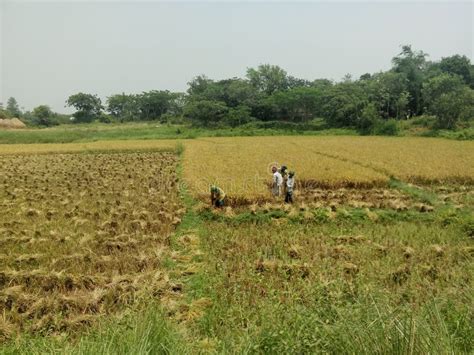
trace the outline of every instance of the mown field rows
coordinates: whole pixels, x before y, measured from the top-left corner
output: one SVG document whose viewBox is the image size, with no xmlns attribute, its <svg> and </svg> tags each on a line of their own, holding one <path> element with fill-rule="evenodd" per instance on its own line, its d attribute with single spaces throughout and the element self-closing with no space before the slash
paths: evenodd
<svg viewBox="0 0 474 355">
<path fill-rule="evenodd" d="M 51 144 L 0 144 L 0 155 L 36 154 L 80 152 L 105 151 L 138 150 L 172 150 L 175 148 L 177 141 L 173 140 L 112 140 L 108 141 L 104 141 L 77 143 Z"/>
<path fill-rule="evenodd" d="M 95 320 L 97 316 L 114 313 L 137 301 L 166 293 L 170 289 L 169 279 L 162 265 L 170 243 L 170 237 L 185 210 L 178 196 L 178 181 L 176 171 L 177 157 L 170 153 L 143 153 L 88 154 L 12 155 L 0 156 L 0 275 L 0 336 L 6 337 L 17 330 L 41 332 L 59 332 L 78 328 Z"/>
</svg>

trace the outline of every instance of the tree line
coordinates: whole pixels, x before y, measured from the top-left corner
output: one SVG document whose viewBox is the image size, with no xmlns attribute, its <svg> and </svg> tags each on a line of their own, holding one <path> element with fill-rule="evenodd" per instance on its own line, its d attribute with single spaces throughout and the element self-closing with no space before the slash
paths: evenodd
<svg viewBox="0 0 474 355">
<path fill-rule="evenodd" d="M 439 61 L 428 61 L 426 53 L 416 50 L 407 45 L 392 60 L 391 67 L 388 71 L 371 74 L 367 73 L 356 79 L 347 74 L 339 83 L 325 79 L 307 80 L 294 77 L 278 66 L 266 64 L 248 69 L 244 78 L 232 78 L 215 81 L 203 75 L 198 76 L 188 83 L 187 93 L 154 90 L 137 94 L 122 93 L 109 96 L 104 104 L 97 95 L 81 93 L 70 96 L 65 104 L 76 109 L 73 118 L 74 122 L 109 121 L 142 121 L 159 119 L 164 122 L 190 123 L 197 126 L 211 127 L 238 126 L 254 122 L 285 122 L 293 124 L 304 124 L 321 117 L 329 127 L 353 127 L 369 134 L 376 126 L 384 126 L 389 129 L 394 122 L 416 116 L 432 116 L 437 127 L 451 129 L 474 118 L 474 66 L 466 56 L 456 55 L 443 58 Z M 47 107 L 43 105 L 23 116 L 47 126 L 54 113 Z M 10 99 L 6 111 L 15 116 L 23 115 Z"/>
</svg>

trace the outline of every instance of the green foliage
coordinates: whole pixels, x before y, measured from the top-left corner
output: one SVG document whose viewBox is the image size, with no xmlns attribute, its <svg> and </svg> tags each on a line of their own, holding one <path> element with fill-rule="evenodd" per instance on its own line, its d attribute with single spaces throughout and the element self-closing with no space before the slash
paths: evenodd
<svg viewBox="0 0 474 355">
<path fill-rule="evenodd" d="M 187 104 L 184 109 L 184 116 L 188 118 L 196 124 L 201 125 L 207 127 L 217 126 L 220 121 L 224 118 L 228 111 L 227 106 L 223 102 L 204 100 L 198 101 L 192 101 Z"/>
<path fill-rule="evenodd" d="M 18 104 L 15 98 L 14 97 L 10 97 L 7 102 L 7 106 L 6 109 L 12 117 L 14 117 L 18 118 L 22 116 L 22 114 Z"/>
<path fill-rule="evenodd" d="M 136 95 L 129 95 L 122 93 L 123 94 L 112 95 L 107 98 L 107 110 L 113 117 L 119 119 L 121 122 L 134 120 L 138 116 L 139 112 Z"/>
<path fill-rule="evenodd" d="M 190 352 L 188 347 L 178 332 L 166 318 L 161 309 L 155 305 L 151 305 L 142 310 L 132 312 L 119 319 L 104 321 L 97 328 L 82 334 L 76 334 L 80 337 L 73 341 L 64 337 L 49 338 L 41 336 L 33 337 L 24 336 L 16 341 L 2 346 L 1 350 L 2 354 L 42 353 L 87 354 L 173 354 Z"/>
<path fill-rule="evenodd" d="M 279 67 L 279 66 L 267 64 L 259 65 L 257 69 L 253 68 L 248 68 L 246 75 L 252 86 L 253 86 L 261 92 L 267 94 L 265 95 L 270 95 L 277 91 L 287 90 L 288 86 L 288 77 L 286 71 Z"/>
<path fill-rule="evenodd" d="M 324 116 L 327 120 L 329 125 L 333 127 L 356 127 L 359 118 L 368 101 L 368 96 L 361 86 L 353 82 L 344 82 L 335 85 L 325 93 L 324 97 L 323 110 Z"/>
<path fill-rule="evenodd" d="M 444 73 L 437 76 L 431 78 L 426 81 L 423 85 L 422 92 L 425 105 L 430 109 L 433 105 L 442 95 L 452 93 L 458 93 L 463 90 L 465 87 L 460 76 Z"/>
<path fill-rule="evenodd" d="M 393 119 L 388 119 L 390 120 L 380 120 L 376 121 L 375 126 L 374 124 L 373 132 L 375 135 L 394 136 L 398 135 L 400 131 L 399 127 L 399 123 L 397 120 Z"/>
<path fill-rule="evenodd" d="M 11 116 L 10 112 L 1 108 L 0 109 L 0 119 L 7 119 L 11 118 Z"/>
<path fill-rule="evenodd" d="M 49 106 L 45 105 L 41 105 L 35 108 L 34 108 L 32 112 L 32 116 L 35 121 L 38 125 L 46 126 L 50 126 L 54 124 L 53 118 L 54 114 Z"/>
<path fill-rule="evenodd" d="M 371 101 L 376 105 L 377 109 L 381 114 L 383 118 L 401 118 L 406 116 L 407 112 L 410 95 L 408 92 L 408 80 L 405 74 L 392 71 L 390 71 L 383 73 L 378 73 L 365 80 L 365 83 L 361 83 L 361 85 L 365 86 Z"/>
<path fill-rule="evenodd" d="M 423 79 L 423 71 L 427 65 L 425 57 L 428 55 L 420 51 L 413 51 L 410 45 L 404 45 L 400 54 L 392 59 L 393 69 L 396 73 L 403 74 L 407 80 L 407 90 L 409 95 L 408 108 L 408 112 L 410 116 L 414 115 L 418 115 L 422 113 L 422 102 L 421 91 Z"/>
<path fill-rule="evenodd" d="M 370 103 L 363 110 L 357 122 L 357 126 L 359 130 L 362 134 L 370 134 L 374 132 L 375 127 L 380 119 L 380 116 L 374 104 Z"/>
<path fill-rule="evenodd" d="M 465 84 L 470 85 L 474 90 L 474 77 L 472 77 L 471 68 L 472 66 L 469 58 L 465 56 L 457 55 L 452 55 L 454 56 L 446 57 L 442 58 L 439 64 L 440 69 L 445 73 L 453 74 L 460 76 L 463 80 Z"/>
<path fill-rule="evenodd" d="M 67 106 L 73 106 L 77 111 L 73 115 L 75 119 L 75 122 L 80 123 L 92 122 L 93 120 L 98 119 L 102 109 L 101 99 L 96 95 L 82 93 L 71 95 L 66 102 Z"/>
<path fill-rule="evenodd" d="M 137 97 L 137 103 L 138 109 L 141 119 L 148 120 L 157 119 L 163 114 L 170 110 L 172 101 L 177 95 L 168 91 L 162 91 L 152 90 L 154 91 L 144 92 Z"/>
<path fill-rule="evenodd" d="M 438 128 L 454 129 L 459 120 L 473 120 L 474 116 L 474 90 L 473 90 L 466 87 L 459 91 L 443 93 L 435 99 L 431 106 L 431 112 L 438 117 Z"/>
<path fill-rule="evenodd" d="M 249 122 L 253 119 L 251 116 L 251 111 L 249 107 L 244 105 L 242 105 L 234 108 L 230 108 L 226 114 L 224 120 L 224 122 L 228 125 L 232 127 L 240 126 L 241 125 Z"/>
<path fill-rule="evenodd" d="M 273 108 L 273 116 L 277 119 L 293 122 L 305 122 L 310 120 L 313 118 L 321 115 L 324 96 L 324 92 L 321 88 L 307 87 L 296 87 L 289 90 L 277 92 L 267 99 L 268 104 Z"/>
</svg>

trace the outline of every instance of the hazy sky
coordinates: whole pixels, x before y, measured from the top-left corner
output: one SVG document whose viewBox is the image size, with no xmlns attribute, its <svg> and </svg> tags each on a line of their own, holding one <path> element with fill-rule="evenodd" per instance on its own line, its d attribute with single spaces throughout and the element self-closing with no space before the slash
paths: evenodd
<svg viewBox="0 0 474 355">
<path fill-rule="evenodd" d="M 268 63 L 280 65 L 292 75 L 306 79 L 325 78 L 340 80 L 347 72 L 357 77 L 364 73 L 389 69 L 391 58 L 400 52 L 400 44 L 409 44 L 428 53 L 432 61 L 454 54 L 466 55 L 473 60 L 473 2 L 467 2 L 314 2 L 201 2 L 197 1 L 179 2 L 67 1 L 57 2 L 10 0 L 0 0 L 0 102 L 5 102 L 12 95 L 26 110 L 45 103 L 60 112 L 71 112 L 64 108 L 64 102 L 69 95 L 80 91 L 97 94 L 103 99 L 114 93 L 137 93 L 151 89 L 186 90 L 187 82 L 200 73 L 214 79 L 219 79 L 245 75 L 246 68 Z"/>
</svg>

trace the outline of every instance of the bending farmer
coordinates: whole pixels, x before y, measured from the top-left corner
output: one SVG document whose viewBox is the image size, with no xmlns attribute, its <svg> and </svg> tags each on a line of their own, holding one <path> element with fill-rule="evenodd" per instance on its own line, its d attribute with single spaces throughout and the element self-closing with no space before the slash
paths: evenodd
<svg viewBox="0 0 474 355">
<path fill-rule="evenodd" d="M 211 204 L 216 207 L 220 207 L 224 206 L 225 193 L 222 189 L 218 187 L 213 185 L 210 190 L 211 194 Z"/>
</svg>

